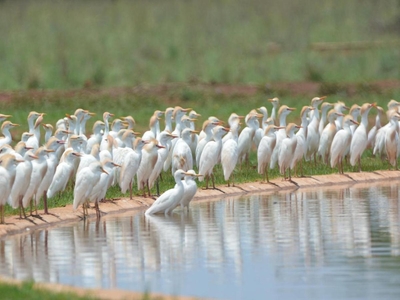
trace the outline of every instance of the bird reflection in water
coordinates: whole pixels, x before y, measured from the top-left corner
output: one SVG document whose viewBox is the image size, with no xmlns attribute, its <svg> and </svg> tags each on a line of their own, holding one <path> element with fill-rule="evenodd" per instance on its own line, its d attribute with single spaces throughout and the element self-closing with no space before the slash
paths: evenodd
<svg viewBox="0 0 400 300">
<path fill-rule="evenodd" d="M 146 216 L 142 213 L 105 218 L 94 222 L 89 221 L 15 236 L 0 240 L 0 275 L 21 279 L 31 278 L 37 281 L 54 282 L 89 287 L 118 288 L 139 290 L 145 287 L 163 286 L 165 291 L 169 288 L 184 289 L 183 282 L 194 272 L 199 269 L 218 279 L 215 284 L 242 286 L 249 282 L 242 277 L 250 275 L 244 271 L 252 267 L 271 269 L 278 283 L 293 278 L 312 276 L 312 270 L 329 266 L 348 270 L 348 261 L 357 257 L 357 264 L 368 264 L 368 259 L 374 256 L 374 251 L 387 249 L 386 257 L 400 255 L 400 211 L 397 184 L 383 186 L 365 186 L 316 190 L 300 189 L 285 193 L 256 194 L 213 201 L 193 203 L 189 212 L 178 212 L 168 216 Z M 392 264 L 398 264 L 394 256 Z M 306 267 L 307 273 L 299 272 Z M 270 263 L 263 266 L 265 259 Z"/>
</svg>

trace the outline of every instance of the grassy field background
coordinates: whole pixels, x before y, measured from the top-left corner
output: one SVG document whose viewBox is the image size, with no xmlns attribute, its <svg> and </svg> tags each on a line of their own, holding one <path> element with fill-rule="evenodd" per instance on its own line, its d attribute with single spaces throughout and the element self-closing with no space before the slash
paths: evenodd
<svg viewBox="0 0 400 300">
<path fill-rule="evenodd" d="M 400 78 L 400 2 L 396 0 L 330 0 L 326 1 L 308 0 L 295 2 L 288 0 L 277 1 L 265 0 L 204 0 L 126 1 L 118 0 L 56 1 L 50 0 L 22 1 L 2 0 L 0 6 L 0 90 L 36 88 L 57 89 L 79 88 L 86 86 L 130 86 L 144 83 L 187 82 L 262 83 L 278 81 L 297 81 L 308 80 L 324 82 L 354 81 L 359 82 L 379 79 Z M 316 43 L 330 43 L 343 43 L 336 51 Z M 368 42 L 362 48 L 354 42 Z"/>
</svg>

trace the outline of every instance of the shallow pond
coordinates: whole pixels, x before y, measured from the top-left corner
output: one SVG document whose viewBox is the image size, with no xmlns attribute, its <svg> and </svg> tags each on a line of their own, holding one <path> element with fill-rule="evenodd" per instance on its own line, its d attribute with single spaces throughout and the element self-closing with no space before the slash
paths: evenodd
<svg viewBox="0 0 400 300">
<path fill-rule="evenodd" d="M 383 186 L 375 185 L 359 188 L 304 190 L 266 195 L 251 195 L 208 202 L 192 203 L 190 213 L 177 212 L 171 217 L 158 216 L 146 218 L 143 213 L 105 218 L 98 222 L 91 221 L 24 234 L 0 240 L 0 274 L 8 277 L 66 284 L 84 287 L 115 288 L 227 299 L 346 299 L 398 299 L 400 292 L 400 221 L 399 188 L 396 184 Z"/>
</svg>

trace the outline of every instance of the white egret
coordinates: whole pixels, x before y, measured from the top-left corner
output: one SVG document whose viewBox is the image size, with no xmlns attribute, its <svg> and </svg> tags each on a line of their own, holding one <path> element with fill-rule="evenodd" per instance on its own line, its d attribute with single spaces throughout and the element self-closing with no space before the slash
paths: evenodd
<svg viewBox="0 0 400 300">
<path fill-rule="evenodd" d="M 107 191 L 111 185 L 113 179 L 111 174 L 113 174 L 114 168 L 121 166 L 108 159 L 104 160 L 106 161 L 101 162 L 102 167 L 105 172 L 101 172 L 99 181 L 95 184 L 91 192 L 88 197 L 90 202 L 95 202 L 95 207 L 97 219 L 101 217 L 101 213 L 99 207 L 99 202 L 105 198 Z"/>
<path fill-rule="evenodd" d="M 147 209 L 145 214 L 148 215 L 163 213 L 166 215 L 170 214 L 174 208 L 178 206 L 184 195 L 184 186 L 182 181 L 182 177 L 186 175 L 191 175 L 191 174 L 180 169 L 178 169 L 174 174 L 174 178 L 176 183 L 174 188 L 170 189 L 165 192 L 159 197 L 156 200 L 149 209 Z"/>
<path fill-rule="evenodd" d="M 45 131 L 45 135 L 44 140 L 46 144 L 47 142 L 50 138 L 52 136 L 53 130 L 54 129 L 52 125 L 50 124 L 42 124 L 43 127 Z"/>
<path fill-rule="evenodd" d="M 323 102 L 321 105 L 321 115 L 320 117 L 318 131 L 320 136 L 322 133 L 322 132 L 327 124 L 327 114 L 330 109 L 334 106 L 332 103 L 327 102 Z M 311 115 L 313 115 L 313 112 L 310 112 Z M 312 118 L 311 117 L 309 121 L 311 121 Z"/>
<path fill-rule="evenodd" d="M 104 131 L 105 127 L 105 123 L 99 120 L 93 124 L 93 133 L 88 140 L 86 146 L 86 153 L 90 153 L 93 146 L 93 145 L 98 144 L 100 145 L 102 138 L 102 131 Z"/>
<path fill-rule="evenodd" d="M 378 112 L 375 119 L 375 125 L 370 129 L 368 133 L 368 137 L 367 148 L 374 149 L 375 145 L 375 140 L 377 133 L 377 132 L 382 126 L 382 121 L 384 117 L 385 113 L 384 109 L 382 107 L 378 106 L 376 107 Z"/>
<path fill-rule="evenodd" d="M 181 137 L 176 141 L 172 154 L 172 162 L 171 166 L 172 174 L 174 174 L 176 170 L 181 169 L 187 171 L 193 168 L 193 158 L 191 150 L 189 145 L 191 140 L 191 134 L 194 134 L 198 132 L 186 127 L 181 133 Z"/>
<path fill-rule="evenodd" d="M 189 145 L 191 150 L 193 162 L 195 163 L 195 154 L 198 141 L 199 138 L 198 133 L 192 133 Z M 189 127 L 192 131 L 196 131 L 195 125 L 195 121 L 197 121 L 197 118 L 202 116 L 200 115 L 202 114 L 198 114 L 196 111 L 192 110 L 189 113 L 189 118 L 190 122 L 189 123 Z"/>
<path fill-rule="evenodd" d="M 385 145 L 386 143 L 385 141 L 386 131 L 390 125 L 390 121 L 388 123 L 380 128 L 377 132 L 375 140 L 375 145 L 373 150 L 373 154 L 377 156 L 381 156 L 386 153 Z M 390 111 L 392 110 L 396 110 L 397 112 L 399 105 L 400 107 L 400 102 L 396 102 L 398 101 L 391 99 L 387 105 L 388 109 L 387 114 L 390 115 Z"/>
<path fill-rule="evenodd" d="M 294 136 L 294 131 L 301 127 L 293 123 L 291 123 L 286 127 L 286 131 L 287 137 L 282 140 L 280 149 L 279 150 L 278 161 L 280 172 L 283 175 L 284 179 L 288 179 L 291 180 L 290 166 L 292 159 L 293 158 L 297 143 L 297 139 L 295 135 Z M 286 170 L 288 170 L 288 177 L 286 177 Z"/>
<path fill-rule="evenodd" d="M 201 174 L 196 174 L 194 170 L 188 170 L 187 173 L 184 178 L 183 182 L 184 190 L 184 194 L 182 198 L 181 199 L 180 203 L 182 210 L 183 210 L 186 206 L 188 211 L 189 209 L 189 205 L 192 200 L 194 197 L 197 191 L 197 183 L 195 182 L 195 178 L 201 176 Z"/>
<path fill-rule="evenodd" d="M 385 139 L 385 145 L 386 153 L 388 161 L 396 170 L 398 169 L 397 162 L 398 153 L 399 139 L 399 125 L 400 117 L 399 113 L 394 110 L 391 110 L 389 116 L 389 122 L 390 126 L 388 128 L 385 133 L 386 134 Z"/>
<path fill-rule="evenodd" d="M 106 158 L 112 160 L 113 160 L 113 153 L 114 147 L 117 147 L 117 145 L 113 137 L 109 134 L 105 140 L 103 138 L 102 143 L 105 141 L 106 141 L 107 145 L 104 147 L 100 146 L 100 150 L 101 150 L 99 154 L 100 158 L 100 161 L 102 161 L 106 159 Z"/>
<path fill-rule="evenodd" d="M 106 148 L 107 148 L 108 142 L 107 143 L 107 138 L 109 134 L 109 119 L 115 115 L 109 112 L 104 112 L 103 114 L 104 130 L 101 142 L 100 143 L 100 151 Z"/>
<path fill-rule="evenodd" d="M 160 132 L 160 125 L 159 121 L 164 113 L 163 111 L 157 110 L 155 110 L 149 121 L 149 130 L 144 133 L 142 137 L 143 141 L 144 140 L 156 139 L 158 135 Z"/>
<path fill-rule="evenodd" d="M 25 144 L 27 140 L 32 136 L 33 136 L 33 133 L 25 132 L 24 131 L 21 135 L 21 141 L 25 142 Z"/>
<path fill-rule="evenodd" d="M 27 118 L 29 130 L 29 133 L 33 134 L 26 142 L 28 147 L 33 147 L 33 151 L 37 149 L 39 145 L 40 135 L 40 128 L 39 126 L 43 119 L 43 114 L 33 111 L 31 112 L 30 112 Z"/>
<path fill-rule="evenodd" d="M 358 125 L 358 122 L 354 120 L 351 115 L 346 115 L 343 120 L 343 128 L 338 131 L 334 137 L 331 145 L 330 154 L 330 164 L 333 169 L 338 164 L 338 170 L 340 174 L 344 174 L 343 167 L 343 159 L 347 153 L 351 143 L 352 134 L 350 125 L 353 124 Z"/>
<path fill-rule="evenodd" d="M 125 129 L 132 130 L 133 130 L 136 124 L 136 122 L 132 116 L 128 116 L 124 117 L 121 117 L 119 118 L 126 122 L 127 126 L 127 128 Z"/>
<path fill-rule="evenodd" d="M 11 137 L 10 129 L 14 128 L 15 127 L 20 125 L 18 124 L 16 124 L 9 121 L 5 121 L 2 125 L 1 128 L 2 134 L 3 132 L 4 137 L 0 137 L 0 146 L 2 146 L 5 144 L 11 144 L 12 140 L 12 135 Z"/>
<path fill-rule="evenodd" d="M 205 176 L 206 180 L 206 188 L 208 188 L 208 181 L 211 176 L 214 190 L 215 188 L 213 169 L 220 159 L 221 152 L 222 146 L 222 137 L 225 133 L 229 131 L 229 129 L 222 126 L 216 126 L 213 130 L 213 136 L 214 140 L 209 141 L 205 146 L 202 152 L 199 163 L 199 173 L 203 177 L 199 177 L 199 181 L 203 181 Z"/>
<path fill-rule="evenodd" d="M 286 130 L 286 119 L 289 114 L 293 111 L 295 110 L 295 108 L 291 108 L 286 105 L 282 105 L 279 110 L 278 115 L 279 123 L 279 127 L 282 128 L 278 130 L 276 134 L 276 144 L 274 148 L 270 162 L 270 169 L 273 169 L 278 162 L 278 159 L 282 140 L 287 137 Z"/>
<path fill-rule="evenodd" d="M 239 122 L 246 117 L 242 116 L 239 116 L 239 115 L 235 113 L 231 113 L 229 118 L 228 119 L 228 123 L 230 128 L 237 122 Z M 224 135 L 222 139 L 223 143 L 224 143 L 232 138 L 232 132 L 230 131 L 225 135 Z M 210 135 L 212 138 L 212 131 Z M 216 125 L 220 125 L 222 124 L 218 124 Z"/>
<path fill-rule="evenodd" d="M 343 114 L 345 110 L 349 110 L 349 109 L 342 101 L 338 101 L 338 102 L 334 104 L 334 110 L 340 114 L 336 116 L 335 125 L 336 123 L 336 131 L 342 128 L 342 125 L 344 114 Z"/>
<path fill-rule="evenodd" d="M 191 110 L 191 108 L 187 108 L 185 109 L 179 106 L 176 106 L 173 111 L 172 116 L 175 121 L 175 129 L 171 133 L 175 136 L 180 137 L 181 133 L 181 131 L 185 128 L 183 128 L 181 120 L 182 118 L 186 113 L 187 112 Z M 163 170 L 166 171 L 171 167 L 172 159 L 172 155 L 173 149 L 175 145 L 176 139 L 172 140 L 171 145 L 167 158 L 164 163 Z"/>
<path fill-rule="evenodd" d="M 36 193 L 42 180 L 46 173 L 47 169 L 47 153 L 55 151 L 47 148 L 43 146 L 36 150 L 35 154 L 38 158 L 32 161 L 32 169 L 29 187 L 28 187 L 22 201 L 23 203 L 23 207 L 26 208 L 31 203 L 31 216 L 32 214 L 32 198 Z M 37 206 L 39 203 L 40 198 L 34 200 L 36 215 L 37 213 Z"/>
<path fill-rule="evenodd" d="M 300 162 L 300 169 L 301 167 L 300 176 L 302 177 L 304 176 L 303 169 L 303 160 L 306 154 L 307 150 L 307 133 L 308 135 L 307 129 L 309 121 L 307 118 L 308 115 L 314 108 L 310 106 L 304 106 L 301 111 L 300 118 L 301 116 L 301 128 L 297 131 L 296 135 L 297 141 L 296 147 L 290 167 L 293 171 L 294 168 L 297 176 L 298 175 L 297 170 L 297 163 Z"/>
<path fill-rule="evenodd" d="M 46 171 L 35 192 L 35 198 L 37 205 L 39 202 L 41 197 L 43 196 L 44 208 L 44 214 L 48 214 L 47 191 L 53 179 L 58 162 L 58 158 L 56 154 L 58 147 L 62 146 L 66 142 L 59 140 L 55 137 L 51 137 L 48 141 L 45 146 L 47 150 L 51 150 L 48 152 L 47 165 Z"/>
<path fill-rule="evenodd" d="M 209 116 L 207 120 L 214 123 L 219 123 L 216 125 L 223 125 L 224 122 L 219 120 L 217 117 L 213 116 Z M 198 141 L 199 143 L 202 139 L 206 138 L 207 134 L 204 130 L 203 127 L 204 127 L 204 123 L 203 121 L 202 129 L 199 134 L 199 138 Z"/>
<path fill-rule="evenodd" d="M 307 131 L 307 148 L 306 159 L 309 160 L 313 157 L 314 157 L 314 161 L 316 165 L 316 153 L 318 149 L 320 136 L 319 131 L 319 127 L 320 117 L 318 107 L 324 100 L 326 97 L 324 96 L 322 97 L 314 97 L 311 101 L 311 106 L 314 108 L 311 119 L 308 126 Z"/>
<path fill-rule="evenodd" d="M 257 113 L 254 109 L 249 114 L 247 114 L 245 118 L 245 122 L 247 126 L 240 132 L 238 139 L 238 163 L 242 164 L 244 160 L 248 165 L 250 152 L 253 144 L 253 139 L 256 131 L 259 127 L 258 118 L 263 116 Z"/>
<path fill-rule="evenodd" d="M 353 167 L 358 161 L 359 171 L 361 173 L 361 156 L 366 148 L 367 144 L 367 136 L 368 118 L 368 114 L 371 108 L 376 107 L 376 104 L 364 103 L 361 108 L 361 123 L 354 132 L 350 147 L 350 163 Z"/>
<path fill-rule="evenodd" d="M 130 199 L 132 199 L 132 185 L 134 181 L 134 178 L 136 175 L 140 165 L 142 156 L 142 150 L 147 141 L 144 141 L 140 138 L 136 138 L 134 144 L 134 149 L 127 148 L 126 152 L 121 163 L 121 167 L 120 174 L 119 183 L 122 193 L 125 193 L 129 188 L 130 195 Z"/>
<path fill-rule="evenodd" d="M 46 194 L 48 199 L 52 198 L 59 192 L 64 191 L 66 187 L 69 180 L 73 177 L 74 171 L 74 161 L 79 159 L 82 155 L 78 152 L 73 151 L 73 149 L 67 149 L 64 154 L 64 160 L 58 164 L 54 175 L 51 183 L 48 189 Z"/>
<path fill-rule="evenodd" d="M 164 115 L 165 121 L 165 127 L 164 131 L 171 132 L 173 131 L 172 123 L 173 119 L 173 114 L 174 108 L 170 107 L 168 107 L 165 111 Z"/>
<path fill-rule="evenodd" d="M 278 120 L 277 116 L 279 109 L 280 104 L 279 99 L 280 98 L 275 97 L 271 99 L 268 99 L 269 103 L 270 101 L 273 107 L 271 113 L 271 117 L 275 125 L 278 125 Z"/>
<path fill-rule="evenodd" d="M 130 153 L 134 152 L 134 146 L 136 139 L 136 137 L 138 133 L 133 131 L 134 130 L 122 129 L 119 134 L 123 131 L 123 135 L 121 137 L 120 142 L 123 143 L 124 147 L 117 146 L 119 147 L 114 148 L 113 153 L 113 161 L 121 166 L 126 158 L 126 156 Z M 120 184 L 120 171 L 122 171 L 118 168 L 114 170 L 115 176 L 113 185 L 117 184 L 116 183 Z"/>
<path fill-rule="evenodd" d="M 201 155 L 205 145 L 211 140 L 212 140 L 213 132 L 212 132 L 215 127 L 221 123 L 208 120 L 207 120 L 203 122 L 202 130 L 205 134 L 205 138 L 200 139 L 200 136 L 196 149 L 196 165 L 199 166 L 199 163 Z"/>
<path fill-rule="evenodd" d="M 336 121 L 337 117 L 342 117 L 343 115 L 342 113 L 335 111 L 337 110 L 332 109 L 328 114 L 327 119 L 328 117 L 328 123 L 325 127 L 320 137 L 320 140 L 317 155 L 322 157 L 322 162 L 324 163 L 328 163 L 328 160 L 332 141 L 338 129 L 337 130 L 337 125 Z"/>
<path fill-rule="evenodd" d="M 11 115 L 0 114 L 0 122 L 2 122 L 7 119 L 13 116 Z"/>
<path fill-rule="evenodd" d="M 277 130 L 281 129 L 281 128 L 271 124 L 268 125 L 257 149 L 258 172 L 260 174 L 264 174 L 264 181 L 269 182 L 268 174 L 268 170 L 273 151 L 276 144 L 276 134 Z"/>
<path fill-rule="evenodd" d="M 100 179 L 101 173 L 107 173 L 103 168 L 101 162 L 92 162 L 89 166 L 84 168 L 76 175 L 76 179 L 74 188 L 74 192 L 73 209 L 76 210 L 81 204 L 83 209 L 83 216 L 84 220 L 88 215 L 87 208 L 85 205 L 89 200 L 89 196 L 92 192 L 93 188 L 98 182 Z"/>
<path fill-rule="evenodd" d="M 155 165 L 149 178 L 149 186 L 151 189 L 154 185 L 154 183 L 156 183 L 157 191 L 157 195 L 159 195 L 159 188 L 158 183 L 157 181 L 160 175 L 165 161 L 168 155 L 169 149 L 171 147 L 171 143 L 172 139 L 177 138 L 177 137 L 166 131 L 162 131 L 159 135 L 158 140 L 160 145 L 164 146 L 166 148 L 160 148 L 158 151 L 158 156 L 157 161 Z"/>
<path fill-rule="evenodd" d="M 230 185 L 229 180 L 237 164 L 239 155 L 238 144 L 238 138 L 240 127 L 240 120 L 238 117 L 235 122 L 230 127 L 231 138 L 223 143 L 221 153 L 221 162 L 225 181 L 227 181 L 229 187 Z M 234 187 L 234 180 L 232 180 L 232 184 Z"/>
<path fill-rule="evenodd" d="M 360 116 L 361 110 L 361 106 L 360 106 L 357 104 L 353 104 L 349 111 L 349 114 L 352 116 L 353 120 L 357 122 L 358 125 L 358 117 Z M 350 126 L 352 134 L 353 134 L 357 126 L 356 125 L 352 123 Z"/>
<path fill-rule="evenodd" d="M 261 123 L 261 127 L 257 128 L 254 136 L 253 141 L 256 147 L 257 149 L 261 140 L 264 135 L 266 127 L 268 126 L 266 123 L 266 122 L 268 118 L 268 111 L 266 107 L 262 106 L 256 109 L 263 115 Z"/>
<path fill-rule="evenodd" d="M 9 198 L 9 203 L 14 209 L 19 208 L 20 219 L 22 217 L 22 211 L 26 219 L 25 211 L 23 209 L 22 199 L 30 183 L 31 174 L 32 170 L 32 160 L 37 158 L 31 150 L 32 149 L 27 149 L 25 142 L 20 142 L 15 146 L 15 150 L 21 155 L 23 155 L 24 162 L 19 163 L 16 168 L 16 172 L 14 184 L 13 184 Z"/>
<path fill-rule="evenodd" d="M 98 144 L 94 144 L 91 149 L 91 151 L 89 154 L 85 154 L 81 153 L 80 158 L 77 162 L 79 163 L 77 170 L 77 172 L 78 172 L 85 167 L 89 166 L 92 162 L 99 161 L 100 161 L 100 145 Z M 71 149 L 68 149 L 70 152 L 64 152 L 68 154 L 65 155 L 71 155 L 71 152 L 71 151 L 74 152 L 74 149 L 70 148 Z M 75 153 L 79 153 L 76 150 Z M 74 161 L 74 165 L 76 165 L 76 164 Z"/>
<path fill-rule="evenodd" d="M 128 124 L 127 123 L 118 118 L 116 119 L 114 119 L 111 125 L 111 129 L 109 133 L 115 140 L 117 136 L 120 131 L 121 130 L 126 128 L 124 127 Z"/>
<path fill-rule="evenodd" d="M 15 178 L 17 164 L 24 160 L 18 160 L 14 155 L 10 154 L 6 154 L 0 158 L 0 224 L 5 224 L 4 215 L 4 207 L 9 197 Z"/>
<path fill-rule="evenodd" d="M 153 169 L 157 161 L 158 157 L 158 148 L 165 148 L 165 146 L 160 145 L 156 139 L 152 139 L 143 147 L 142 152 L 142 156 L 138 171 L 137 172 L 137 186 L 139 191 L 143 189 L 143 196 L 146 197 L 146 188 L 149 196 L 151 196 L 149 184 L 149 179 Z"/>
</svg>

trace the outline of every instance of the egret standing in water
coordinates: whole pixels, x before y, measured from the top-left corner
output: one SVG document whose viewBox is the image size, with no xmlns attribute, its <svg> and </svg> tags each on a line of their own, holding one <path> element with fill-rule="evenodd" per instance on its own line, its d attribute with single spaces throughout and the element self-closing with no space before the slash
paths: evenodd
<svg viewBox="0 0 400 300">
<path fill-rule="evenodd" d="M 191 175 L 191 174 L 180 169 L 174 173 L 174 177 L 176 184 L 174 188 L 168 190 L 161 195 L 152 205 L 146 212 L 145 214 L 148 215 L 163 213 L 166 215 L 170 214 L 174 208 L 178 206 L 181 200 L 184 195 L 184 186 L 182 181 L 182 177 L 186 175 Z"/>
<path fill-rule="evenodd" d="M 202 176 L 200 174 L 196 174 L 194 170 L 189 170 L 185 176 L 183 181 L 184 189 L 184 194 L 180 202 L 180 203 L 182 210 L 183 210 L 186 206 L 188 211 L 189 209 L 189 205 L 191 201 L 195 195 L 197 191 L 197 185 L 194 178 Z"/>
</svg>

